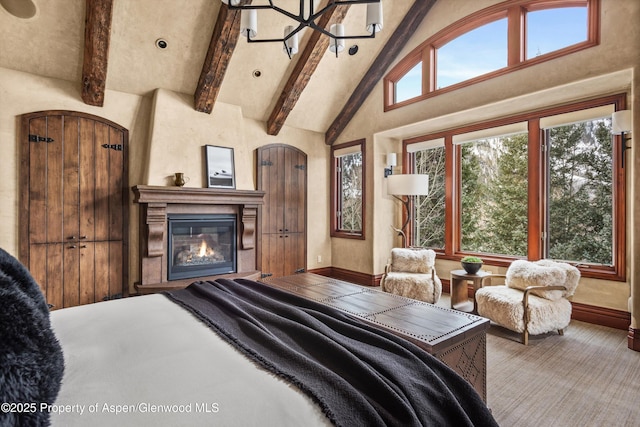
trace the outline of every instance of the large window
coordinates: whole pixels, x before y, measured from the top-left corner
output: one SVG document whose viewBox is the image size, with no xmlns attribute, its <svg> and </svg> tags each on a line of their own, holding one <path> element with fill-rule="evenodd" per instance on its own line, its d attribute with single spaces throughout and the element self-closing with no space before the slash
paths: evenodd
<svg viewBox="0 0 640 427">
<path fill-rule="evenodd" d="M 471 31 L 467 32 L 444 45 L 436 50 L 436 87 L 439 89 L 503 68 L 507 66 L 507 19 L 505 18 L 484 25 Z"/>
<path fill-rule="evenodd" d="M 528 132 L 521 132 L 502 136 L 498 129 L 490 129 L 486 132 L 489 136 L 480 138 L 460 144 L 461 172 L 460 177 L 460 219 L 461 223 L 460 250 L 467 252 L 506 255 L 523 257 L 527 255 L 527 222 Z M 526 123 L 522 123 L 519 127 L 526 127 Z"/>
<path fill-rule="evenodd" d="M 415 173 L 429 175 L 429 194 L 424 196 L 416 196 L 414 214 L 415 220 L 411 232 L 416 246 L 444 249 L 445 243 L 444 227 L 437 225 L 444 224 L 445 218 L 445 160 L 444 139 L 440 138 L 410 145 L 407 150 L 413 154 Z"/>
<path fill-rule="evenodd" d="M 443 29 L 425 41 L 398 63 L 384 78 L 384 105 L 385 111 L 425 99 L 432 96 L 485 80 L 594 46 L 599 42 L 599 0 L 510 0 L 479 11 Z"/>
<path fill-rule="evenodd" d="M 568 124 L 553 124 L 543 131 L 546 144 L 548 223 L 547 232 L 544 237 L 545 252 L 550 258 L 578 261 L 585 264 L 614 265 L 614 209 L 613 198 L 614 190 L 613 157 L 610 110 L 605 117 L 597 117 Z M 597 116 L 603 113 L 595 109 L 592 115 Z"/>
<path fill-rule="evenodd" d="M 515 259 L 554 259 L 579 264 L 584 276 L 620 280 L 625 279 L 625 181 L 620 159 L 620 145 L 611 131 L 611 113 L 624 108 L 625 98 L 620 95 L 474 125 L 405 141 L 412 172 L 429 174 L 431 194 L 416 198 L 414 222 L 410 228 L 409 244 L 436 249 L 442 259 L 458 259 L 465 255 L 479 255 L 489 264 L 506 266 Z"/>
<path fill-rule="evenodd" d="M 332 160 L 332 177 L 333 181 L 332 188 L 332 226 L 331 236 L 336 237 L 342 237 L 364 239 L 364 209 L 365 203 L 364 199 L 365 153 L 365 140 L 359 140 L 350 143 L 342 144 L 332 148 L 331 152 Z"/>
</svg>

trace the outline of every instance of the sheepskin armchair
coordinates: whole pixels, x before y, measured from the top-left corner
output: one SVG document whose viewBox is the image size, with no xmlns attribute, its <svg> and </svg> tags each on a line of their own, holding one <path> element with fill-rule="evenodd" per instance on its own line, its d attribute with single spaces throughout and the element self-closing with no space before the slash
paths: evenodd
<svg viewBox="0 0 640 427">
<path fill-rule="evenodd" d="M 570 323 L 572 308 L 569 298 L 574 294 L 580 280 L 580 271 L 575 267 L 567 263 L 544 260 L 532 262 L 518 259 L 510 265 L 505 275 L 494 274 L 483 278 L 483 286 L 475 294 L 479 314 L 508 329 L 522 334 L 522 342 L 527 346 L 529 334 L 536 335 L 557 330 L 559 334 L 563 335 L 564 330 Z M 497 277 L 505 278 L 505 285 L 484 286 Z"/>
<path fill-rule="evenodd" d="M 435 270 L 435 263 L 436 255 L 434 251 L 430 249 L 398 248 L 393 248 L 391 252 L 391 259 L 389 264 L 385 268 L 385 272 L 381 281 L 381 288 L 383 291 L 406 297 L 423 301 L 434 304 L 439 300 L 442 292 L 442 283 Z"/>
</svg>

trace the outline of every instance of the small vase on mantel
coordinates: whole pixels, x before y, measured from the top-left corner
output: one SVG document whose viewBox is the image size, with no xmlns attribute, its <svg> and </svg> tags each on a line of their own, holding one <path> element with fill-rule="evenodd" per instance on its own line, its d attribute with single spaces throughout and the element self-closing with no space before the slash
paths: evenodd
<svg viewBox="0 0 640 427">
<path fill-rule="evenodd" d="M 184 173 L 180 172 L 176 172 L 174 181 L 176 186 L 181 187 L 185 185 L 188 182 L 189 178 L 184 176 Z"/>
</svg>

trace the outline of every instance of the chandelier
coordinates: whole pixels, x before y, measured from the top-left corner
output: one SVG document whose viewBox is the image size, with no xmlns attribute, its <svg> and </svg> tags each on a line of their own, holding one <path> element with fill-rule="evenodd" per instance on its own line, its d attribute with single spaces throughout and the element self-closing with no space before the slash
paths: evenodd
<svg viewBox="0 0 640 427">
<path fill-rule="evenodd" d="M 268 0 L 268 4 L 245 4 L 247 0 L 220 0 L 232 10 L 241 10 L 241 35 L 245 36 L 250 43 L 263 42 L 276 42 L 283 43 L 283 51 L 288 55 L 289 59 L 298 52 L 298 34 L 303 28 L 308 27 L 330 37 L 329 50 L 337 55 L 344 50 L 346 39 L 353 39 L 374 38 L 376 33 L 382 29 L 383 24 L 381 0 L 328 0 L 327 5 L 316 11 L 314 5 L 314 0 L 300 0 L 299 13 L 295 14 L 275 5 L 273 0 Z M 366 34 L 358 35 L 345 35 L 344 25 L 340 23 L 332 24 L 328 31 L 318 25 L 315 21 L 326 12 L 339 5 L 351 5 L 353 4 L 367 4 Z M 297 22 L 298 26 L 288 25 L 284 28 L 283 38 L 256 39 L 257 33 L 257 10 L 269 9 L 277 12 Z"/>
</svg>

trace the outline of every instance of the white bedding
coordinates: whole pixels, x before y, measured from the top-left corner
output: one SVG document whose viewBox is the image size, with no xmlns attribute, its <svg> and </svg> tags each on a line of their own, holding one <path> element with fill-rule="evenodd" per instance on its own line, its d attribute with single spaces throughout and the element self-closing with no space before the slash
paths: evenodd
<svg viewBox="0 0 640 427">
<path fill-rule="evenodd" d="M 59 396 L 51 411 L 52 426 L 195 426 L 199 425 L 232 426 L 304 426 L 331 425 L 318 408 L 307 396 L 274 375 L 258 367 L 188 312 L 162 295 L 147 295 L 58 310 L 51 313 L 51 323 L 64 351 L 65 371 Z"/>
</svg>

